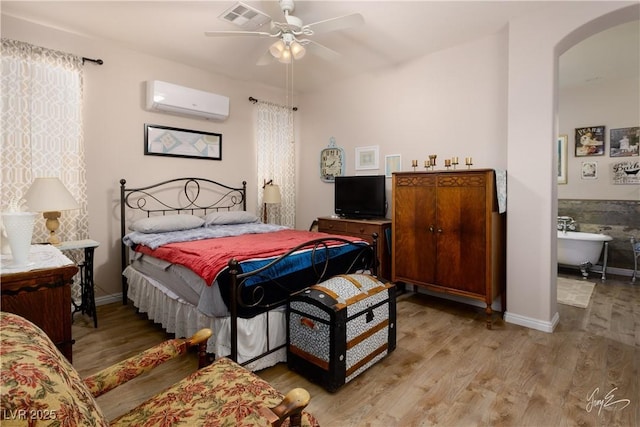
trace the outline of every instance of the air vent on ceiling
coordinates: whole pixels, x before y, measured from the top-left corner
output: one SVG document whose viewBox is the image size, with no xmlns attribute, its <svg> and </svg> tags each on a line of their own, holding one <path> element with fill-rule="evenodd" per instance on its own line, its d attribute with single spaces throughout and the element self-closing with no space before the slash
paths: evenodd
<svg viewBox="0 0 640 427">
<path fill-rule="evenodd" d="M 219 16 L 219 19 L 229 22 L 245 30 L 252 31 L 259 28 L 271 20 L 269 16 L 260 11 L 240 2 L 238 2 Z"/>
</svg>

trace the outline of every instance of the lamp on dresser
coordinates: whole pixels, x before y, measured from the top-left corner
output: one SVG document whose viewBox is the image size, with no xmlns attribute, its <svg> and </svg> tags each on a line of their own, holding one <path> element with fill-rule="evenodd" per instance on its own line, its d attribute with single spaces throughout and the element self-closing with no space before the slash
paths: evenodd
<svg viewBox="0 0 640 427">
<path fill-rule="evenodd" d="M 48 242 L 52 244 L 59 244 L 60 240 L 56 233 L 59 227 L 59 221 L 58 219 L 61 215 L 61 211 L 79 209 L 79 205 L 69 191 L 57 177 L 43 177 L 35 179 L 25 196 L 26 203 L 31 211 L 42 212 L 43 216 L 46 220 L 46 227 L 49 231 L 49 235 Z"/>
</svg>

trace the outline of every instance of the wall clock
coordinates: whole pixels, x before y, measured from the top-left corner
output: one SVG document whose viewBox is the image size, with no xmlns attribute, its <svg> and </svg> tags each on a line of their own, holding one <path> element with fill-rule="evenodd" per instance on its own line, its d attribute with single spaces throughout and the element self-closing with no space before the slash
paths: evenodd
<svg viewBox="0 0 640 427">
<path fill-rule="evenodd" d="M 331 137 L 328 147 L 322 150 L 320 154 L 320 174 L 322 182 L 334 182 L 336 176 L 342 176 L 345 172 L 345 159 L 344 150 L 336 145 L 334 137 Z"/>
</svg>

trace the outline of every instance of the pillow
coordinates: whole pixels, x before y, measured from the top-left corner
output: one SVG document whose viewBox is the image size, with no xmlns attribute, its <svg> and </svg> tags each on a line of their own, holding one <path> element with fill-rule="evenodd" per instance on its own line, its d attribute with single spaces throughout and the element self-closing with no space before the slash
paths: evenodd
<svg viewBox="0 0 640 427">
<path fill-rule="evenodd" d="M 259 222 L 259 218 L 253 214 L 249 212 L 245 211 L 221 211 L 219 212 L 214 212 L 207 214 L 204 218 L 205 226 L 215 225 L 234 224 L 238 224 Z"/>
<path fill-rule="evenodd" d="M 186 230 L 201 227 L 205 222 L 203 218 L 193 215 L 179 214 L 181 215 L 172 215 L 154 216 L 137 220 L 129 226 L 129 230 L 145 233 L 157 233 L 173 231 Z"/>
</svg>

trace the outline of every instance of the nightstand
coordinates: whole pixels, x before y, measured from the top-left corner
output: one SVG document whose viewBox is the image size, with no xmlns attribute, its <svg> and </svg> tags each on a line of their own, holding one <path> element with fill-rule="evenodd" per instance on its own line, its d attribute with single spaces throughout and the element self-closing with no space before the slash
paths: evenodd
<svg viewBox="0 0 640 427">
<path fill-rule="evenodd" d="M 329 217 L 320 217 L 318 220 L 318 231 L 333 234 L 344 235 L 363 238 L 371 244 L 373 240 L 372 236 L 374 232 L 378 235 L 377 242 L 377 253 L 380 264 L 378 272 L 378 276 L 386 280 L 391 280 L 391 255 L 388 237 L 388 233 L 391 228 L 391 220 L 385 218 L 377 219 L 353 219 Z"/>
<path fill-rule="evenodd" d="M 80 249 L 84 249 L 84 260 L 74 260 L 80 269 L 81 291 L 81 301 L 79 305 L 72 301 L 74 308 L 72 315 L 72 320 L 74 314 L 78 312 L 88 315 L 94 319 L 94 327 L 97 328 L 97 315 L 95 302 L 94 277 L 94 249 L 99 246 L 99 242 L 90 239 L 71 241 L 63 242 L 54 246 L 62 251 L 71 251 Z"/>
<path fill-rule="evenodd" d="M 1 297 L 2 310 L 19 315 L 31 321 L 38 326 L 47 334 L 68 360 L 72 363 L 72 346 L 74 342 L 72 338 L 71 319 L 71 294 L 70 285 L 78 269 L 69 258 L 65 256 L 55 247 L 47 245 L 32 245 L 30 249 L 30 264 L 22 268 L 12 268 L 10 262 L 10 256 L 2 255 L 2 273 L 0 277 Z"/>
</svg>

